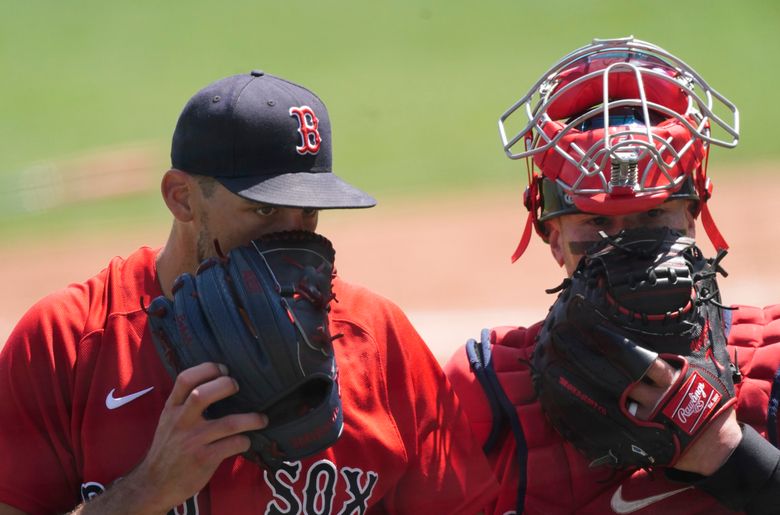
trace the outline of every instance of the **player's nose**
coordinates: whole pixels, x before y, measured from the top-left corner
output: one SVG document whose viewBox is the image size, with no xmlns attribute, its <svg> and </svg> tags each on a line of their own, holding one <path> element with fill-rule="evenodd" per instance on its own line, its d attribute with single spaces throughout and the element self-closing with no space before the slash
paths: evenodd
<svg viewBox="0 0 780 515">
<path fill-rule="evenodd" d="M 612 233 L 616 234 L 625 229 L 633 229 L 641 227 L 643 223 L 639 216 L 629 215 L 622 216 L 616 217 Z"/>
</svg>

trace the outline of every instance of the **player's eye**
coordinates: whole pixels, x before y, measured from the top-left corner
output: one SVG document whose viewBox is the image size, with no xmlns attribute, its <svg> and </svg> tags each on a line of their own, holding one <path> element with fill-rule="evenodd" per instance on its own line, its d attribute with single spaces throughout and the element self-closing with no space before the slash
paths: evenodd
<svg viewBox="0 0 780 515">
<path fill-rule="evenodd" d="M 261 216 L 265 217 L 270 216 L 276 213 L 277 209 L 276 207 L 272 206 L 260 206 L 255 209 L 256 213 Z"/>
<path fill-rule="evenodd" d="M 663 215 L 665 210 L 657 208 L 655 209 L 651 209 L 646 212 L 647 217 L 652 218 L 657 218 Z"/>
<path fill-rule="evenodd" d="M 598 216 L 590 219 L 589 222 L 590 224 L 601 228 L 608 227 L 610 224 L 610 218 L 605 216 Z"/>
<path fill-rule="evenodd" d="M 319 210 L 315 208 L 304 208 L 302 209 L 304 217 L 310 217 L 315 216 L 318 212 Z"/>
</svg>

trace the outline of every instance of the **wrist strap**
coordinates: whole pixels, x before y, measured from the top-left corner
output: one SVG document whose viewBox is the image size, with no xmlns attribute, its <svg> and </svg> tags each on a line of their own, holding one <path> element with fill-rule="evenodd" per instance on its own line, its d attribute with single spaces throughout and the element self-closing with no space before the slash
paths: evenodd
<svg viewBox="0 0 780 515">
<path fill-rule="evenodd" d="M 720 469 L 710 476 L 703 476 L 699 474 L 672 469 L 668 469 L 664 472 L 669 480 L 690 484 L 714 497 L 722 504 L 734 510 L 742 510 L 752 514 L 777 513 L 777 508 L 780 504 L 780 451 L 762 437 L 750 425 L 741 425 L 743 435 L 739 445 Z"/>
</svg>

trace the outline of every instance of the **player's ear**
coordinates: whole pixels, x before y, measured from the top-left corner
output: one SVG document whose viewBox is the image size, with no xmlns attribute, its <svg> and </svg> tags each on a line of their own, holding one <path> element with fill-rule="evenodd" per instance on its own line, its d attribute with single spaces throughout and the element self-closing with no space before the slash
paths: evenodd
<svg viewBox="0 0 780 515">
<path fill-rule="evenodd" d="M 565 262 L 564 248 L 564 244 L 562 240 L 560 227 L 556 219 L 544 222 L 546 231 L 546 238 L 553 256 L 559 266 L 563 266 Z"/>
<path fill-rule="evenodd" d="M 161 182 L 161 193 L 168 208 L 176 219 L 183 222 L 190 222 L 193 218 L 192 197 L 195 184 L 195 179 L 190 175 L 185 172 L 175 169 L 169 169 L 164 175 Z"/>
</svg>

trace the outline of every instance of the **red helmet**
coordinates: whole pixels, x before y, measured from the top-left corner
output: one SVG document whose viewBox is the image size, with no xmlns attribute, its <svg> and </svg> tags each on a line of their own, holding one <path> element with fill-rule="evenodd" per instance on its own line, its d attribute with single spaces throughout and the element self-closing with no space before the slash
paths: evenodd
<svg viewBox="0 0 780 515">
<path fill-rule="evenodd" d="M 529 92 L 499 118 L 499 128 L 505 152 L 512 159 L 526 158 L 530 183 L 525 193 L 525 205 L 530 210 L 525 232 L 512 261 L 521 255 L 528 243 L 532 221 L 539 234 L 545 239 L 544 221 L 563 214 L 578 212 L 617 215 L 647 210 L 671 198 L 699 199 L 707 232 L 717 248 L 728 248 L 711 220 L 706 204 L 712 187 L 705 173 L 710 143 L 733 149 L 738 142 L 739 120 L 737 108 L 711 87 L 684 62 L 655 45 L 629 37 L 610 40 L 596 40 L 564 57 L 539 79 Z M 507 125 L 519 118 L 524 126 L 510 138 Z M 725 135 L 720 140 L 712 135 L 713 126 Z M 716 110 L 728 113 L 728 123 L 715 114 Z"/>
</svg>

